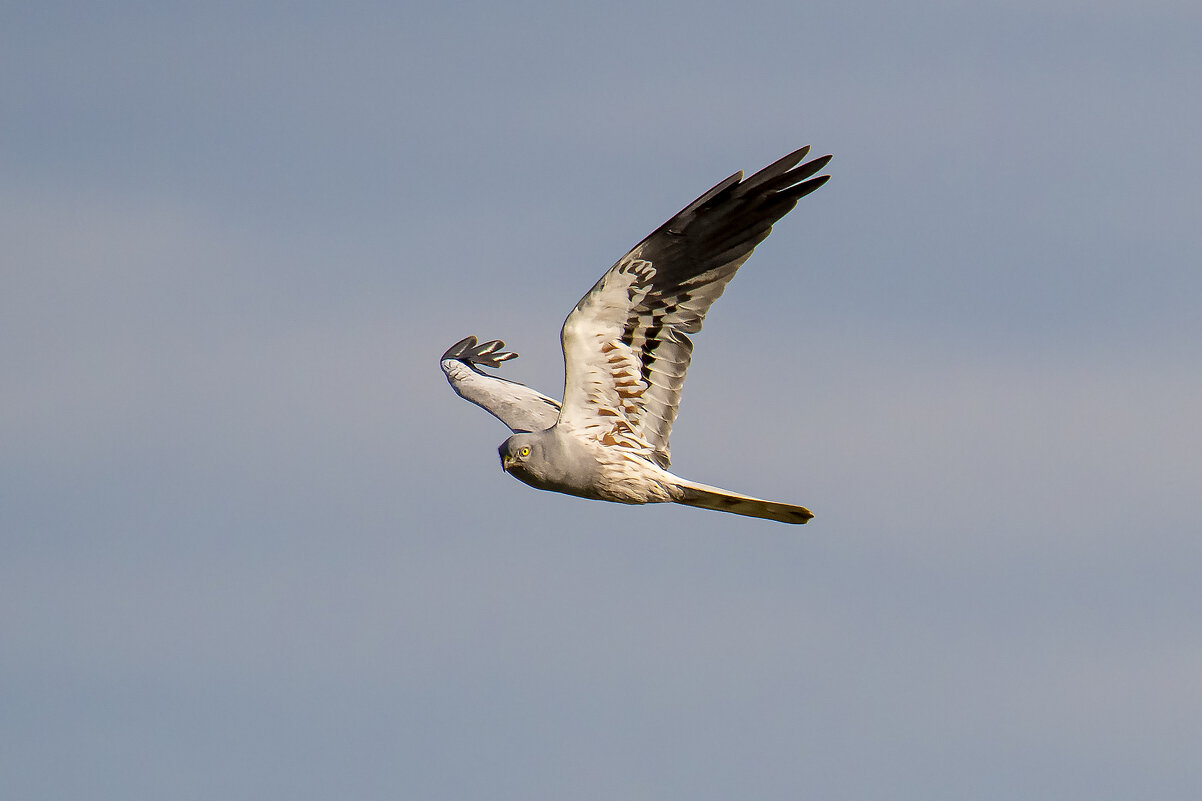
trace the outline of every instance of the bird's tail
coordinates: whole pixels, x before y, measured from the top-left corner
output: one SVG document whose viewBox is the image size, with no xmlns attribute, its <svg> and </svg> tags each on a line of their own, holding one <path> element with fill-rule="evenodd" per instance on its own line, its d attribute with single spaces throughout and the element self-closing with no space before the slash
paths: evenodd
<svg viewBox="0 0 1202 801">
<path fill-rule="evenodd" d="M 684 496 L 676 502 L 684 505 L 793 524 L 804 524 L 813 517 L 812 513 L 804 507 L 764 500 L 736 493 L 719 488 L 678 479 L 678 485 L 684 492 Z"/>
</svg>

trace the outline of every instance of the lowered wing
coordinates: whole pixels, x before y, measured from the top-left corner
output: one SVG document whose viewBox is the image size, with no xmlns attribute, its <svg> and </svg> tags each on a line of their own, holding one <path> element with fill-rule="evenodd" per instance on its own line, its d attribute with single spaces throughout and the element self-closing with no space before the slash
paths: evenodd
<svg viewBox="0 0 1202 801">
<path fill-rule="evenodd" d="M 470 336 L 453 345 L 441 357 L 441 366 L 455 392 L 465 399 L 483 408 L 503 422 L 514 432 L 544 430 L 555 424 L 560 412 L 560 403 L 522 384 L 486 374 L 478 366 L 498 367 L 501 362 L 517 357 L 516 353 L 501 351 L 505 344 L 497 339 L 478 346 L 476 337 Z"/>
</svg>

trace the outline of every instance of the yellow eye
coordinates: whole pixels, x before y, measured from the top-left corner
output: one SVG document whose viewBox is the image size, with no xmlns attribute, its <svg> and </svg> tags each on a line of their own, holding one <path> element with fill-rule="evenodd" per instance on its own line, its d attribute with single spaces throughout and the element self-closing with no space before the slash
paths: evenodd
<svg viewBox="0 0 1202 801">
<path fill-rule="evenodd" d="M 530 452 L 530 447 L 522 447 L 519 452 L 519 456 L 523 457 L 527 457 Z"/>
</svg>

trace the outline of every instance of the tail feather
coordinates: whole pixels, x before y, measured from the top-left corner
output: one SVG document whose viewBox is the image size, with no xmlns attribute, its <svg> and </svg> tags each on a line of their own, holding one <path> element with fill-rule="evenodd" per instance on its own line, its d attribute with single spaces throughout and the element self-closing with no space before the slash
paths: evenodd
<svg viewBox="0 0 1202 801">
<path fill-rule="evenodd" d="M 684 490 L 684 496 L 676 502 L 684 505 L 793 524 L 804 524 L 813 517 L 812 513 L 804 507 L 764 500 L 736 493 L 719 488 L 681 480 L 678 485 Z"/>
</svg>

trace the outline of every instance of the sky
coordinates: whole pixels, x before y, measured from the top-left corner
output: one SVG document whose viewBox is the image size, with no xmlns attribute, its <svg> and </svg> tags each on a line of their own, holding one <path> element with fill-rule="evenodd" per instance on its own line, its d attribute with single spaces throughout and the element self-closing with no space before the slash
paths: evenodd
<svg viewBox="0 0 1202 801">
<path fill-rule="evenodd" d="M 6 799 L 675 799 L 1197 799 L 1202 791 L 1202 528 L 1195 508 L 1202 488 L 1202 92 L 1202 7 L 1172 0 L 861 3 L 519 3 L 14 3 L 0 11 L 0 787 Z M 754 171 L 804 143 L 833 156 L 830 182 L 778 224 L 708 315 L 671 442 L 674 471 L 694 480 L 810 507 L 817 517 L 803 528 L 674 506 L 624 507 L 534 491 L 501 473 L 495 449 L 509 432 L 450 391 L 437 365 L 442 350 L 466 335 L 503 339 L 522 356 L 501 373 L 556 396 L 563 382 L 557 330 L 573 304 L 626 249 L 706 189 L 737 170 Z"/>
</svg>

